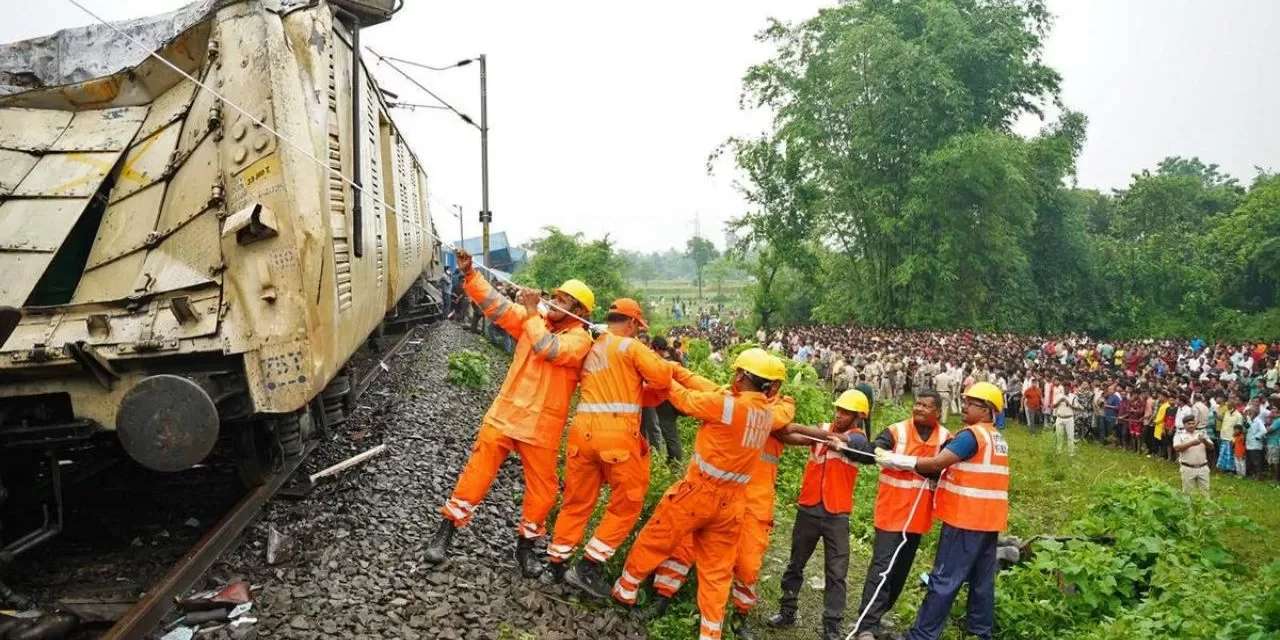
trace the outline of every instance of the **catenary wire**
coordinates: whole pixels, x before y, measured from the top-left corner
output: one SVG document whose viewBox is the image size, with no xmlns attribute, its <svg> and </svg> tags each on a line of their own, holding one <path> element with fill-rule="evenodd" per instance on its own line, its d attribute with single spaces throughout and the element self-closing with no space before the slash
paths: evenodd
<svg viewBox="0 0 1280 640">
<path fill-rule="evenodd" d="M 296 142 L 280 133 L 246 110 L 160 55 L 114 24 L 107 21 L 85 6 L 78 0 L 66 0 L 101 24 L 111 29 L 137 47 L 182 77 L 216 98 L 311 161 L 349 186 L 362 196 L 366 194 L 364 187 L 356 183 L 318 158 L 311 152 Z M 474 266 L 479 267 L 500 281 L 514 287 L 523 287 L 485 264 L 473 262 Z M 445 246 L 454 249 L 460 249 L 429 229 L 408 218 L 403 218 Z M 572 317 L 587 325 L 592 325 L 593 322 L 557 305 L 552 301 L 543 301 L 547 306 Z M 399 212 L 395 207 L 382 203 L 383 207 L 399 216 Z M 469 121 L 466 117 L 454 110 L 459 115 Z"/>
<path fill-rule="evenodd" d="M 76 0 L 66 0 L 101 24 L 111 29 L 147 54 L 236 111 L 251 122 L 257 125 L 351 187 L 363 196 L 364 188 L 331 167 L 302 146 L 277 131 L 238 105 L 164 58 L 112 23 L 108 22 Z M 902 532 L 903 540 L 895 550 L 887 569 L 883 573 L 871 600 L 862 612 L 846 640 L 851 640 L 886 581 L 899 553 L 908 540 L 906 525 Z M 469 124 L 478 127 L 471 119 L 460 112 L 390 62 L 386 62 L 387 65 L 444 105 Z M 480 263 L 472 263 L 500 281 L 515 287 L 521 286 L 488 266 Z M 566 314 L 588 325 L 593 325 L 592 321 L 582 317 L 549 301 L 543 301 L 547 306 Z M 446 247 L 457 249 L 453 244 L 437 235 L 431 230 L 423 228 L 415 222 L 416 226 Z M 928 485 L 924 484 L 920 489 L 907 519 L 908 526 Z M 398 215 L 397 209 L 384 203 L 385 208 Z M 382 61 L 387 60 L 371 49 L 367 49 Z"/>
</svg>

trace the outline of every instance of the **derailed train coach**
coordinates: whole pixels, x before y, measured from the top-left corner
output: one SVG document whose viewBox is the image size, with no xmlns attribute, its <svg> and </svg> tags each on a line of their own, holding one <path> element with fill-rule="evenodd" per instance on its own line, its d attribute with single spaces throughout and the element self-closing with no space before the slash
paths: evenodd
<svg viewBox="0 0 1280 640">
<path fill-rule="evenodd" d="M 390 119 L 381 93 L 360 59 L 359 28 L 391 18 L 391 0 L 204 0 L 163 16 L 66 30 L 51 36 L 0 46 L 0 305 L 21 309 L 21 320 L 9 335 L 0 335 L 0 476 L 8 487 L 44 485 L 73 457 L 112 448 L 155 471 L 179 471 L 201 463 L 222 442 L 249 483 L 262 483 L 324 423 L 342 420 L 342 400 L 352 383 L 343 366 L 387 319 L 439 310 L 440 245 L 427 206 L 427 176 Z M 48 517 L 43 527 L 7 542 L 4 554 L 18 553 L 58 531 Z"/>
</svg>

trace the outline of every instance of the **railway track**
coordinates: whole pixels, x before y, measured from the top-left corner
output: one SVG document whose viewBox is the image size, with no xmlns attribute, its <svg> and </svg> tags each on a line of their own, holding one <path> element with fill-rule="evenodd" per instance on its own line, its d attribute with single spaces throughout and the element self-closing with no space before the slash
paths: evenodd
<svg viewBox="0 0 1280 640">
<path fill-rule="evenodd" d="M 209 530 L 158 580 L 147 590 L 145 596 L 122 617 L 102 636 L 103 640 L 136 640 L 144 638 L 157 629 L 174 607 L 177 600 L 192 590 L 217 559 L 235 544 L 245 529 L 298 470 L 315 447 L 313 442 L 304 451 L 303 455 L 291 461 L 265 484 L 252 490 L 240 500 Z M 359 399 L 387 367 L 386 362 L 398 354 L 414 337 L 416 327 L 410 327 L 389 348 L 382 352 L 361 376 L 351 390 L 348 405 L 355 408 Z"/>
</svg>

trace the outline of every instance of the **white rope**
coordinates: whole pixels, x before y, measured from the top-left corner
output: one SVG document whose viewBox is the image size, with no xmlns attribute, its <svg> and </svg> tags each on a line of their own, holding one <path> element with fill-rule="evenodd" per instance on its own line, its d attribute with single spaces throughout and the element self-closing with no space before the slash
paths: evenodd
<svg viewBox="0 0 1280 640">
<path fill-rule="evenodd" d="M 66 0 L 101 24 L 111 29 L 147 54 L 204 91 L 208 93 L 295 150 L 314 163 L 352 188 L 362 197 L 366 194 L 364 187 L 356 183 L 317 157 L 310 151 L 277 131 L 229 99 L 161 56 L 115 25 L 107 21 L 86 7 L 78 0 Z M 408 217 L 402 217 L 396 208 L 383 202 L 382 206 L 424 232 L 444 246 L 454 250 L 461 249 Z M 517 288 L 524 288 L 485 264 L 472 263 L 500 281 Z M 543 301 L 547 306 L 564 313 L 587 325 L 593 324 L 591 320 L 582 317 L 549 301 Z M 374 194 L 376 200 L 380 194 Z"/>
<path fill-rule="evenodd" d="M 900 553 L 909 540 L 908 530 L 923 496 L 928 489 L 929 479 L 916 472 L 917 476 L 922 478 L 925 482 L 918 491 L 912 506 L 905 520 L 904 526 L 901 532 L 902 540 L 895 549 L 886 568 L 880 575 L 880 580 L 866 606 L 862 611 L 845 640 L 852 640 L 855 636 L 869 611 L 875 604 L 877 598 L 886 583 Z M 875 459 L 875 455 L 861 450 L 840 446 L 837 450 L 852 452 Z M 804 434 L 796 434 L 803 438 L 826 444 L 827 441 Z"/>
</svg>

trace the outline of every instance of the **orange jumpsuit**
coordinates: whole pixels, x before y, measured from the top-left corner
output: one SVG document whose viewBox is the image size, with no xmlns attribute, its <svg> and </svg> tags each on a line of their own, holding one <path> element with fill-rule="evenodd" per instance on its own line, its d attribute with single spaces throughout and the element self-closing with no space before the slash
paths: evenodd
<svg viewBox="0 0 1280 640">
<path fill-rule="evenodd" d="M 464 290 L 491 320 L 511 335 L 517 342 L 512 362 L 498 395 L 485 415 L 470 458 L 460 476 L 452 496 L 442 508 L 443 515 L 460 527 L 469 522 L 476 507 L 486 494 L 508 454 L 515 450 L 521 457 L 525 488 L 520 536 L 534 539 L 545 533 L 545 521 L 556 500 L 558 487 L 557 470 L 558 449 L 573 393 L 578 383 L 581 365 L 592 345 L 592 339 L 579 321 L 568 317 L 554 324 L 502 296 L 474 271 L 464 279 Z"/>
<path fill-rule="evenodd" d="M 634 606 L 641 583 L 662 564 L 683 541 L 692 535 L 695 560 L 699 568 L 698 602 L 701 615 L 701 640 L 720 639 L 746 504 L 746 490 L 770 433 L 786 426 L 795 415 L 794 403 L 786 399 L 774 402 L 760 392 L 693 391 L 673 381 L 669 399 L 679 411 L 702 421 L 695 443 L 695 451 L 685 477 L 669 488 L 634 544 L 612 592 L 616 600 Z"/>
<path fill-rule="evenodd" d="M 643 382 L 656 391 L 668 389 L 673 375 L 674 364 L 662 358 L 638 340 L 606 333 L 597 339 L 584 363 L 576 413 L 570 428 L 565 463 L 565 492 L 548 552 L 553 563 L 566 563 L 581 540 L 596 504 L 602 484 L 608 483 L 611 493 L 607 509 L 585 551 L 588 558 L 598 563 L 607 562 L 630 533 L 641 513 L 650 478 L 649 446 L 640 433 Z"/>
<path fill-rule="evenodd" d="M 767 550 L 773 523 L 778 465 L 784 446 L 776 437 L 769 437 L 746 489 L 746 505 L 733 570 L 734 577 L 731 596 L 735 609 L 744 616 L 756 605 L 758 596 L 757 585 L 764 555 Z M 672 598 L 681 587 L 694 563 L 695 552 L 693 539 L 691 535 L 655 570 L 654 589 L 661 596 Z"/>
</svg>

